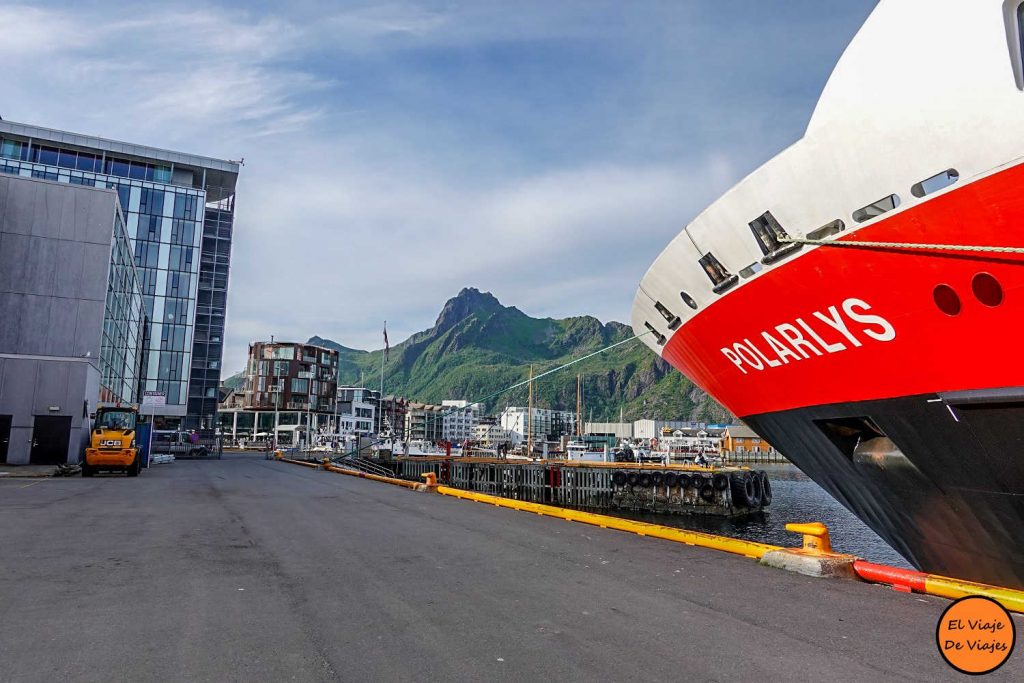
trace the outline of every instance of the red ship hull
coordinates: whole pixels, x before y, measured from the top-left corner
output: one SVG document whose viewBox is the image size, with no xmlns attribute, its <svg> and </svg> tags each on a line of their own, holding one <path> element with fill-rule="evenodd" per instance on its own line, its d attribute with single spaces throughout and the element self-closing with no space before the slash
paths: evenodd
<svg viewBox="0 0 1024 683">
<path fill-rule="evenodd" d="M 1024 255 L 988 252 L 825 246 L 794 256 L 723 296 L 689 320 L 668 342 L 662 356 L 752 426 L 918 567 L 934 572 L 1024 588 Z M 1024 166 L 1015 166 L 967 184 L 873 223 L 840 239 L 900 244 L 915 243 L 999 247 L 1024 245 Z M 864 444 L 880 436 L 891 448 L 874 458 L 863 450 Z"/>
</svg>

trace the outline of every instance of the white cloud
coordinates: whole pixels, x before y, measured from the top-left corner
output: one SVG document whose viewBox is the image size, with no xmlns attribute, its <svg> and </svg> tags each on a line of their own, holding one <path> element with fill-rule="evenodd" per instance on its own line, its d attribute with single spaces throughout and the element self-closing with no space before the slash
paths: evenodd
<svg viewBox="0 0 1024 683">
<path fill-rule="evenodd" d="M 353 347 L 379 346 L 381 320 L 389 318 L 394 340 L 430 325 L 445 300 L 467 285 L 493 291 L 508 305 L 516 305 L 532 315 L 565 316 L 583 314 L 625 320 L 637 280 L 657 252 L 681 228 L 683 217 L 696 211 L 723 186 L 722 159 L 711 159 L 691 166 L 623 166 L 603 164 L 501 181 L 453 184 L 442 178 L 426 178 L 411 169 L 389 170 L 385 158 L 378 167 L 350 156 L 356 152 L 341 145 L 323 144 L 313 150 L 291 148 L 291 156 L 277 157 L 276 172 L 260 178 L 261 188 L 239 203 L 239 234 L 234 253 L 235 262 L 255 265 L 233 269 L 230 342 L 236 366 L 246 341 L 256 337 L 305 338 L 317 333 Z"/>
<path fill-rule="evenodd" d="M 0 56 L 6 52 L 5 89 L 16 112 L 42 112 L 42 120 L 34 115 L 30 122 L 65 126 L 76 130 L 165 146 L 193 140 L 206 147 L 209 140 L 241 139 L 250 134 L 289 131 L 307 124 L 320 114 L 319 106 L 306 106 L 304 95 L 330 87 L 330 79 L 318 78 L 287 62 L 286 57 L 302 47 L 303 30 L 278 17 L 253 17 L 246 13 L 215 8 L 177 12 L 133 7 L 129 20 L 109 8 L 80 7 L 63 11 L 17 6 L 0 9 L 0 26 L 4 26 L 5 40 L 0 42 Z M 41 50 L 49 54 L 41 64 L 37 59 Z M 73 115 L 77 125 L 63 121 Z M 217 152 L 204 148 L 203 152 L 214 156 Z M 60 107 L 74 105 L 73 113 Z"/>
<path fill-rule="evenodd" d="M 0 58 L 9 59 L 22 59 L 30 55 L 38 58 L 55 52 L 84 47 L 92 42 L 93 37 L 82 31 L 71 18 L 61 13 L 27 5 L 0 6 L 0 27 L 3 27 L 3 38 L 0 42 Z"/>
<path fill-rule="evenodd" d="M 111 4 L 100 2 L 62 6 L 0 5 L 5 118 L 218 157 L 247 159 L 240 176 L 224 367 L 240 368 L 248 340 L 271 335 L 301 339 L 319 333 L 351 346 L 379 346 L 381 321 L 387 317 L 393 343 L 431 324 L 444 301 L 466 285 L 483 288 L 532 315 L 594 315 L 626 321 L 636 283 L 658 252 L 696 212 L 777 146 L 791 140 L 804 125 L 815 85 L 789 76 L 781 93 L 769 79 L 794 70 L 771 72 L 773 56 L 791 54 L 826 75 L 829 56 L 842 47 L 810 3 L 763 25 L 717 3 L 510 2 L 350 2 L 341 7 L 304 0 L 273 12 L 251 6 Z M 791 34 L 807 13 L 813 36 L 788 53 L 780 47 L 779 26 Z M 796 85 L 812 94 L 792 97 Z M 706 15 L 722 12 L 718 25 Z"/>
</svg>

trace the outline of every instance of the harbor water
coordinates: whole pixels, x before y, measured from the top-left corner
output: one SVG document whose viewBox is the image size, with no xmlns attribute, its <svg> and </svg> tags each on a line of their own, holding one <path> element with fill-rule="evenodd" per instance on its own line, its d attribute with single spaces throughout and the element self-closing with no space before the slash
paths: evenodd
<svg viewBox="0 0 1024 683">
<path fill-rule="evenodd" d="M 786 523 L 819 521 L 827 525 L 830 531 L 833 547 L 836 551 L 857 555 L 869 561 L 912 569 L 910 564 L 869 528 L 796 467 L 790 464 L 750 465 L 750 468 L 767 471 L 772 484 L 773 502 L 765 511 L 732 518 L 722 518 L 700 515 L 623 515 L 655 523 L 783 546 L 797 546 L 801 541 L 799 536 L 785 530 Z"/>
</svg>

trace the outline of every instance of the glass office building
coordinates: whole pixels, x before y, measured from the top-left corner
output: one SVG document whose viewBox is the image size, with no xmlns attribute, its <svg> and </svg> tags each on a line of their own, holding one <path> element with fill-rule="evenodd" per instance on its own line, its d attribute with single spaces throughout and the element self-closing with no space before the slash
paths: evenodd
<svg viewBox="0 0 1024 683">
<path fill-rule="evenodd" d="M 119 212 L 115 218 L 111 248 L 111 255 L 100 348 L 100 391 L 98 399 L 101 403 L 135 402 L 138 389 L 141 348 L 144 338 L 145 315 L 142 293 L 132 250 Z"/>
<path fill-rule="evenodd" d="M 143 349 L 138 391 L 157 390 L 167 393 L 167 407 L 158 411 L 157 428 L 211 429 L 215 427 L 234 214 L 234 196 L 239 167 L 236 163 L 0 120 L 0 172 L 117 190 L 141 285 L 147 321 L 143 331 Z"/>
</svg>

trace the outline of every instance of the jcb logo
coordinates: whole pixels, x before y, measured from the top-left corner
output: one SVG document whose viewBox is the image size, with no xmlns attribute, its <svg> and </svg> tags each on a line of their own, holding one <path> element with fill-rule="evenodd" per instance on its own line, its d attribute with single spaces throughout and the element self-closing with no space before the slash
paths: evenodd
<svg viewBox="0 0 1024 683">
<path fill-rule="evenodd" d="M 101 446 L 120 446 L 121 442 L 117 440 L 105 440 L 101 442 Z"/>
</svg>

